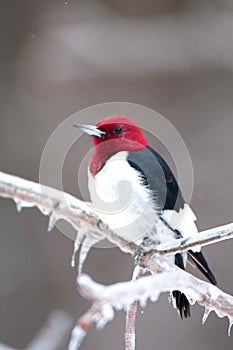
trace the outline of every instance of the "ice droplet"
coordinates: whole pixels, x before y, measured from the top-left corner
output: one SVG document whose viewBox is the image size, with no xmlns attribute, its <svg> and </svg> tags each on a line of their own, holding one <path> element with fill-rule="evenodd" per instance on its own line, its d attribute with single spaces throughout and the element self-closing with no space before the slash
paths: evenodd
<svg viewBox="0 0 233 350">
<path fill-rule="evenodd" d="M 204 325 L 208 317 L 211 312 L 212 311 L 213 311 L 210 307 L 206 306 L 205 309 L 202 319 L 202 325 Z"/>
<path fill-rule="evenodd" d="M 47 230 L 48 230 L 49 233 L 53 228 L 54 227 L 57 220 L 57 216 L 53 214 L 51 214 L 49 221 Z"/>
<path fill-rule="evenodd" d="M 144 310 L 141 310 L 141 314 L 143 315 L 144 314 Z"/>
<path fill-rule="evenodd" d="M 76 254 L 84 238 L 86 233 L 86 228 L 85 230 L 84 226 L 80 226 L 82 227 L 78 230 L 75 241 L 74 240 L 74 245 L 73 252 L 71 260 L 71 267 L 75 267 L 75 260 Z"/>
<path fill-rule="evenodd" d="M 231 336 L 231 330 L 233 323 L 233 318 L 232 317 L 228 317 L 229 324 L 228 329 L 228 333 L 227 331 L 228 336 Z"/>
</svg>

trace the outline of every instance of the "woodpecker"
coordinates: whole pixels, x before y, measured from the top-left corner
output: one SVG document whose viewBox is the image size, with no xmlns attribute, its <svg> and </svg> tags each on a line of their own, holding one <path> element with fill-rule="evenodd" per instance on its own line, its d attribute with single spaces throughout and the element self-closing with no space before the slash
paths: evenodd
<svg viewBox="0 0 233 350">
<path fill-rule="evenodd" d="M 128 117 L 116 115 L 107 117 L 99 121 L 96 125 L 78 124 L 73 125 L 92 137 L 94 152 L 90 161 L 88 172 L 88 184 L 91 200 L 99 214 L 100 219 L 104 222 L 120 236 L 129 242 L 133 241 L 138 244 L 146 238 L 158 243 L 162 243 L 181 238 L 186 238 L 199 233 L 195 223 L 196 217 L 192 210 L 184 200 L 176 179 L 167 163 L 154 149 L 150 147 L 143 133 L 137 124 Z M 216 280 L 199 248 L 171 256 L 172 262 L 184 270 L 187 262 L 196 267 L 207 277 L 212 284 L 216 285 Z M 176 289 L 172 294 L 173 304 L 182 318 L 190 318 L 190 304 L 185 295 Z"/>
</svg>

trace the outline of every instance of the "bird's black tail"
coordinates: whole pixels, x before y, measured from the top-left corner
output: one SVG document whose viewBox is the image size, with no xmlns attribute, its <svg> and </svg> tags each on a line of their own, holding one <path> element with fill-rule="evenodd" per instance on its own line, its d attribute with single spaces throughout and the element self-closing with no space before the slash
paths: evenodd
<svg viewBox="0 0 233 350">
<path fill-rule="evenodd" d="M 195 264 L 198 269 L 207 277 L 212 284 L 216 285 L 218 283 L 217 282 L 213 274 L 210 269 L 206 260 L 201 252 L 194 252 L 190 250 L 188 252 L 188 259 Z M 184 317 L 186 318 L 190 317 L 190 305 L 188 300 L 184 294 L 177 290 L 172 292 L 173 299 L 176 307 L 182 319 Z M 175 257 L 175 264 L 179 267 L 184 270 L 184 267 L 183 258 L 181 254 L 176 254 Z"/>
<path fill-rule="evenodd" d="M 190 311 L 190 305 L 188 300 L 185 295 L 181 292 L 177 290 L 176 290 L 172 292 L 172 297 L 178 312 L 181 318 L 183 319 L 183 317 L 187 318 L 191 316 Z M 182 255 L 178 253 L 178 254 L 175 255 L 175 264 L 179 267 L 184 270 L 184 266 L 183 259 Z"/>
<path fill-rule="evenodd" d="M 208 264 L 203 255 L 201 252 L 194 252 L 190 250 L 188 252 L 188 258 L 190 258 L 192 262 L 193 261 L 196 266 L 207 278 L 212 284 L 216 285 L 217 283 L 216 279 L 215 278 L 208 265 Z"/>
</svg>

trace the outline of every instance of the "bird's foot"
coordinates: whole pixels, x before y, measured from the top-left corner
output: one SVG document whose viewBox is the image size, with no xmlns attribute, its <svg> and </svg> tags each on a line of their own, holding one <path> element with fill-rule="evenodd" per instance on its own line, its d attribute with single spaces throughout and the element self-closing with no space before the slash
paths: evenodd
<svg viewBox="0 0 233 350">
<path fill-rule="evenodd" d="M 155 245 L 158 244 L 158 243 L 152 240 L 148 237 L 144 237 L 142 242 L 138 245 L 136 250 L 133 255 L 134 261 L 134 266 L 139 265 L 140 260 L 143 254 L 147 249 L 147 248 Z"/>
</svg>

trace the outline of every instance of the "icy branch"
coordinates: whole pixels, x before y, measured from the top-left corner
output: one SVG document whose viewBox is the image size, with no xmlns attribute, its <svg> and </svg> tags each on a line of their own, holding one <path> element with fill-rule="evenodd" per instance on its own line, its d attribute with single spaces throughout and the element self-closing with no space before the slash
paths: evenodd
<svg viewBox="0 0 233 350">
<path fill-rule="evenodd" d="M 93 231 L 118 246 L 122 251 L 133 254 L 136 249 L 136 245 L 128 242 L 118 236 L 103 223 L 99 222 L 98 214 L 86 203 L 78 199 L 67 193 L 62 192 L 53 188 L 46 186 L 14 176 L 0 172 L 0 196 L 13 199 L 15 202 L 19 211 L 24 207 L 31 207 L 36 206 L 43 214 L 50 215 L 50 230 L 55 223 L 51 218 L 56 221 L 61 218 L 69 222 L 75 229 L 80 230 L 83 224 L 87 230 Z M 203 246 L 224 240 L 229 239 L 233 237 L 233 223 L 214 228 L 201 232 L 196 236 L 185 240 L 180 238 L 174 242 L 158 245 L 154 247 L 154 252 L 160 252 L 160 254 L 168 255 L 184 251 L 199 246 Z"/>
<path fill-rule="evenodd" d="M 229 334 L 233 319 L 233 297 L 225 293 L 216 287 L 198 279 L 170 263 L 169 255 L 231 238 L 233 237 L 233 223 L 204 231 L 196 236 L 167 243 L 148 247 L 139 257 L 138 262 L 140 267 L 138 276 L 143 273 L 142 269 L 149 270 L 153 276 L 148 276 L 128 282 L 120 283 L 109 286 L 103 286 L 96 283 L 87 276 L 81 274 L 82 266 L 89 249 L 81 248 L 81 263 L 77 280 L 78 287 L 81 294 L 92 302 L 92 306 L 79 320 L 72 333 L 69 350 L 78 350 L 90 326 L 95 323 L 98 328 L 103 328 L 105 324 L 113 319 L 115 310 L 126 309 L 127 313 L 126 332 L 125 337 L 127 350 L 133 350 L 135 346 L 135 335 L 134 331 L 137 300 L 144 306 L 148 298 L 155 302 L 161 293 L 179 290 L 187 296 L 191 304 L 197 302 L 206 308 L 203 318 L 203 323 L 211 311 L 215 311 L 219 317 L 227 316 L 229 320 Z M 43 214 L 50 215 L 49 229 L 53 227 L 57 219 L 63 218 L 76 228 L 83 241 L 89 244 L 94 241 L 105 238 L 119 247 L 122 251 L 133 254 L 138 250 L 135 243 L 129 243 L 119 237 L 99 220 L 97 213 L 87 204 L 66 193 L 4 173 L 0 173 L 0 196 L 13 199 L 16 203 L 18 211 L 23 207 L 37 206 Z M 72 259 L 74 265 L 74 257 L 80 243 L 76 241 L 74 249 L 74 255 Z M 27 349 L 35 349 L 35 344 Z"/>
<path fill-rule="evenodd" d="M 103 305 L 108 305 L 118 310 L 126 307 L 135 299 L 139 300 L 143 305 L 148 298 L 155 302 L 161 293 L 169 292 L 175 289 L 179 290 L 185 294 L 192 303 L 197 302 L 201 305 L 213 310 L 221 317 L 226 316 L 233 319 L 233 297 L 208 282 L 203 281 L 184 271 L 172 265 L 170 271 L 165 271 L 159 274 L 147 276 L 133 281 L 117 283 L 109 286 L 104 286 L 95 282 L 88 276 L 83 274 L 77 280 L 78 285 L 83 294 L 90 300 L 92 300 L 96 310 L 100 311 Z"/>
<path fill-rule="evenodd" d="M 163 254 L 167 255 L 176 253 L 189 250 L 198 246 L 205 246 L 213 243 L 218 242 L 229 239 L 233 237 L 233 223 L 229 223 L 231 224 L 216 227 L 201 232 L 197 235 L 186 239 L 181 238 L 171 243 L 165 243 L 161 244 L 156 247 L 157 251 Z"/>
<path fill-rule="evenodd" d="M 80 230 L 80 229 L 84 223 L 87 231 L 89 230 L 94 232 L 100 236 L 105 237 L 111 242 L 121 247 L 122 250 L 133 253 L 135 249 L 135 245 L 128 244 L 125 240 L 115 235 L 113 231 L 108 228 L 106 224 L 100 223 L 97 213 L 86 203 L 76 198 L 71 195 L 47 186 L 41 185 L 37 183 L 20 178 L 6 173 L 0 172 L 0 197 L 9 198 L 13 199 L 16 204 L 18 212 L 24 207 L 32 207 L 36 206 L 43 214 L 50 215 L 50 219 L 48 228 L 49 232 L 53 227 L 58 219 L 63 219 L 70 223 L 76 230 Z"/>
<path fill-rule="evenodd" d="M 205 322 L 210 312 L 213 311 L 220 317 L 227 316 L 229 321 L 228 335 L 230 335 L 230 331 L 233 321 L 233 297 L 214 286 L 197 278 L 173 265 L 170 265 L 170 270 L 159 274 L 144 277 L 133 281 L 117 283 L 110 286 L 104 286 L 95 282 L 88 275 L 81 275 L 77 280 L 81 293 L 93 302 L 91 309 L 83 316 L 79 320 L 75 329 L 76 333 L 73 333 L 71 343 L 80 345 L 83 339 L 79 339 L 79 334 L 84 334 L 90 326 L 94 323 L 102 327 L 113 318 L 114 309 L 118 310 L 128 308 L 136 299 L 144 306 L 149 298 L 153 302 L 157 301 L 161 293 L 170 292 L 173 290 L 179 290 L 185 294 L 189 300 L 191 304 L 197 303 L 205 307 L 205 311 L 203 317 L 203 323 Z M 76 350 L 80 346 L 70 346 L 68 350 Z M 134 348 L 134 340 L 131 347 L 128 347 L 129 350 Z"/>
</svg>

